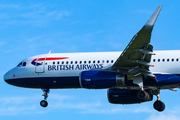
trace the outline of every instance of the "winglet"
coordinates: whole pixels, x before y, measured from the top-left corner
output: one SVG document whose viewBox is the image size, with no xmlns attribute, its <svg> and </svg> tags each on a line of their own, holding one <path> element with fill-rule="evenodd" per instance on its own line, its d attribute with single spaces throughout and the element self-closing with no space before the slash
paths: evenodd
<svg viewBox="0 0 180 120">
<path fill-rule="evenodd" d="M 162 5 L 159 6 L 146 23 L 141 30 L 143 30 L 144 33 L 146 31 L 146 32 L 151 32 L 153 28 L 157 18 L 158 16 L 162 7 Z M 144 30 L 146 30 L 144 31 Z"/>
</svg>

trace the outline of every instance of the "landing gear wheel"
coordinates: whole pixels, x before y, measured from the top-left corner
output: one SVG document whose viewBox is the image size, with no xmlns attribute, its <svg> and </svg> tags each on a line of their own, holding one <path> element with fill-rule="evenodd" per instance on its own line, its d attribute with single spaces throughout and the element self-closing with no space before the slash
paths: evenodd
<svg viewBox="0 0 180 120">
<path fill-rule="evenodd" d="M 48 106 L 48 102 L 44 100 L 43 99 L 40 103 L 41 106 L 43 107 L 47 107 Z"/>
<path fill-rule="evenodd" d="M 160 112 L 162 112 L 165 108 L 165 104 L 162 102 L 158 100 L 156 101 L 155 101 L 153 105 L 154 109 L 155 109 Z"/>
<path fill-rule="evenodd" d="M 142 90 L 140 90 L 137 95 L 138 98 L 143 101 L 147 101 L 149 99 L 149 95 L 146 91 Z"/>
</svg>

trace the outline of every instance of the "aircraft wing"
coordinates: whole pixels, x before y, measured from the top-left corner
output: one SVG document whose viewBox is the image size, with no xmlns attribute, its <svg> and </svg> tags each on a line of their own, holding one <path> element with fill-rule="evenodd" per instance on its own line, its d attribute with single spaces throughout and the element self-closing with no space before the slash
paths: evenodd
<svg viewBox="0 0 180 120">
<path fill-rule="evenodd" d="M 153 28 L 160 11 L 162 7 L 162 5 L 156 9 L 156 10 L 143 27 L 138 33 L 134 35 L 134 36 L 123 52 L 121 54 L 117 60 L 113 65 L 111 68 L 111 70 L 118 71 L 124 69 L 126 69 L 128 75 L 129 74 L 133 73 L 131 74 L 140 73 L 151 77 L 155 77 L 154 76 L 149 70 L 149 67 L 153 65 L 150 64 L 151 59 L 151 55 L 154 55 L 153 50 L 153 46 L 150 44 L 151 34 Z"/>
</svg>

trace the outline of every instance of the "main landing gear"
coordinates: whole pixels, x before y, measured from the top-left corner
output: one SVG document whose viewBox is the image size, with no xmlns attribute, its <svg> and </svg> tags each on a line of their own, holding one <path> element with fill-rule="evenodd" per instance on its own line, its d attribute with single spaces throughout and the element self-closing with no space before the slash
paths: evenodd
<svg viewBox="0 0 180 120">
<path fill-rule="evenodd" d="M 160 90 L 154 90 L 156 91 L 152 91 L 152 95 L 153 94 L 157 96 L 157 100 L 155 101 L 153 105 L 154 109 L 160 112 L 162 112 L 165 108 L 165 104 L 161 101 L 160 100 Z M 148 101 L 149 99 L 149 94 L 144 90 L 140 90 L 137 95 L 138 98 L 143 101 Z"/>
<path fill-rule="evenodd" d="M 165 104 L 164 103 L 160 101 L 160 90 L 155 90 L 157 91 L 153 91 L 153 94 L 157 96 L 157 100 L 155 101 L 153 105 L 154 109 L 158 110 L 156 111 L 162 112 L 165 108 Z"/>
<path fill-rule="evenodd" d="M 47 88 L 43 88 L 45 89 L 42 89 L 44 94 L 41 96 L 44 96 L 44 100 L 41 101 L 40 104 L 42 107 L 47 107 L 48 105 L 47 99 L 49 91 L 51 91 Z"/>
<path fill-rule="evenodd" d="M 149 100 L 149 92 L 148 94 L 143 88 L 143 77 L 141 73 L 136 74 L 134 76 L 133 83 L 139 86 L 140 89 L 138 93 L 137 94 L 138 99 L 139 99 L 143 102 L 144 101 L 148 101 Z M 151 94 L 153 94 L 157 96 L 157 101 L 155 101 L 153 105 L 154 109 L 160 112 L 164 110 L 165 108 L 165 104 L 164 103 L 160 101 L 160 90 L 156 90 L 152 91 L 152 93 L 150 93 Z"/>
</svg>

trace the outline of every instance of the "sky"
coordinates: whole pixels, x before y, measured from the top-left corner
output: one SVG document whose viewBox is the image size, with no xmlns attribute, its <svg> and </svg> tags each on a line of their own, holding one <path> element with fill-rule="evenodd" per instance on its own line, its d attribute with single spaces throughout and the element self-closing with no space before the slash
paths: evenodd
<svg viewBox="0 0 180 120">
<path fill-rule="evenodd" d="M 151 43 L 154 47 L 154 50 L 175 50 L 180 49 L 180 42 L 179 38 L 180 28 L 179 16 L 180 6 L 180 0 L 167 1 L 163 0 L 138 0 L 134 1 L 130 0 L 61 0 L 55 0 L 51 1 L 47 0 L 15 0 L 0 0 L 0 55 L 1 53 L 0 62 L 2 63 L 0 69 L 0 120 L 25 120 L 40 119 L 47 120 L 51 119 L 52 120 L 60 119 L 65 120 L 73 119 L 82 120 L 97 120 L 101 119 L 106 120 L 126 120 L 133 119 L 156 120 L 180 120 L 180 95 L 179 88 L 177 92 L 166 90 L 161 90 L 161 99 L 166 105 L 166 110 L 160 113 L 153 109 L 153 104 L 156 99 L 155 95 L 153 101 L 147 102 L 141 104 L 127 105 L 118 105 L 110 104 L 107 99 L 107 90 L 68 89 L 57 89 L 51 90 L 48 99 L 49 104 L 47 108 L 42 108 L 39 104 L 43 98 L 41 89 L 31 89 L 12 86 L 4 82 L 3 76 L 6 72 L 14 67 L 24 59 L 36 55 L 49 53 L 50 49 L 54 53 L 98 52 L 115 51 L 123 51 L 133 36 L 135 34 L 139 31 L 159 5 L 163 5 L 162 9 L 152 32 Z"/>
</svg>

